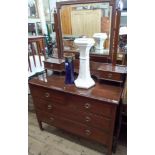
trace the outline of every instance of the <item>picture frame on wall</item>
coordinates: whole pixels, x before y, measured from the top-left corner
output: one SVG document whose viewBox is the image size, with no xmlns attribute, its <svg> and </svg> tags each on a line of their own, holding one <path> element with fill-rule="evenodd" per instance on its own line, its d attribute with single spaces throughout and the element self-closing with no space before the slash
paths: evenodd
<svg viewBox="0 0 155 155">
<path fill-rule="evenodd" d="M 28 17 L 31 18 L 39 18 L 38 10 L 37 5 L 37 1 L 35 0 L 28 0 Z"/>
</svg>

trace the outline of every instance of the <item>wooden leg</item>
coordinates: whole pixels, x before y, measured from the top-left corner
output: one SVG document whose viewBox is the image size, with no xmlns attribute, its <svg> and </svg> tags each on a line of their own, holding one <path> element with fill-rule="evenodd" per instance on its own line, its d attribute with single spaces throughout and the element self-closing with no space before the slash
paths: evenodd
<svg viewBox="0 0 155 155">
<path fill-rule="evenodd" d="M 43 131 L 44 130 L 42 126 L 42 122 L 40 121 L 38 121 L 40 129 L 41 130 Z"/>
<path fill-rule="evenodd" d="M 114 154 L 116 152 L 118 140 L 120 133 L 121 128 L 122 116 L 122 100 L 121 102 L 118 109 L 118 111 L 117 115 L 118 113 L 117 117 L 117 121 L 116 125 L 117 123 L 116 131 L 115 135 L 113 139 L 113 144 L 112 149 Z"/>
<path fill-rule="evenodd" d="M 47 75 L 47 69 L 45 67 L 45 72 Z"/>
<path fill-rule="evenodd" d="M 115 153 L 116 153 L 117 141 L 115 136 L 113 141 L 112 152 Z"/>
<path fill-rule="evenodd" d="M 105 155 L 112 155 L 112 140 L 107 146 L 107 154 Z"/>
</svg>

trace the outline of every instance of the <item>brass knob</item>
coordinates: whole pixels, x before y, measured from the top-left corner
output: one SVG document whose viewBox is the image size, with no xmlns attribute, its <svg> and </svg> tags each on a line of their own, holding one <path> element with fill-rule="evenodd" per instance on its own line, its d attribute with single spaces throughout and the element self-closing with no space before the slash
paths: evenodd
<svg viewBox="0 0 155 155">
<path fill-rule="evenodd" d="M 45 93 L 45 97 L 49 97 L 51 95 L 48 93 L 49 92 Z"/>
<path fill-rule="evenodd" d="M 88 103 L 87 103 L 83 106 L 87 109 L 89 109 L 91 105 Z"/>
<path fill-rule="evenodd" d="M 85 133 L 87 136 L 91 135 L 91 131 L 87 129 L 86 131 L 85 129 Z"/>
<path fill-rule="evenodd" d="M 48 106 L 48 109 L 52 109 L 52 105 L 50 103 Z"/>
<path fill-rule="evenodd" d="M 86 122 L 90 122 L 91 120 L 92 119 L 88 116 L 86 116 L 85 119 Z"/>
<path fill-rule="evenodd" d="M 108 75 L 108 78 L 112 78 L 112 74 L 110 72 Z"/>
<path fill-rule="evenodd" d="M 51 116 L 50 119 L 53 123 L 54 119 L 53 116 L 52 118 Z"/>
</svg>

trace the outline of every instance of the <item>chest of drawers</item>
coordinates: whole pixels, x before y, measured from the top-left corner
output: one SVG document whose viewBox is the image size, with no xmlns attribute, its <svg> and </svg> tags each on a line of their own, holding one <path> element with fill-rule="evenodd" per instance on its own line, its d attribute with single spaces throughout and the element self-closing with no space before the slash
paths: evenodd
<svg viewBox="0 0 155 155">
<path fill-rule="evenodd" d="M 112 155 L 112 149 L 113 137 L 115 122 L 117 107 L 119 105 L 120 97 L 122 92 L 122 88 L 114 86 L 96 83 L 95 86 L 87 90 L 77 88 L 73 85 L 64 85 L 64 76 L 55 76 L 53 75 L 49 77 L 48 76 L 43 78 L 41 76 L 33 79 L 29 81 L 30 90 L 32 95 L 35 107 L 36 113 L 40 128 L 42 129 L 42 122 L 52 125 L 58 128 L 60 128 L 77 135 L 98 142 L 107 146 L 107 155 Z"/>
</svg>

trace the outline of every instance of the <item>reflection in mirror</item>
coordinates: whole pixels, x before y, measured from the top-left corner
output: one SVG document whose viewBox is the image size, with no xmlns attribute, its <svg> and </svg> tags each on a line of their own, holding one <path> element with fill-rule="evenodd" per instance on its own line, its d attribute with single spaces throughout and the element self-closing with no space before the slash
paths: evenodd
<svg viewBox="0 0 155 155">
<path fill-rule="evenodd" d="M 75 38 L 83 37 L 94 38 L 95 42 L 95 45 L 90 49 L 91 54 L 98 54 L 107 55 L 109 54 L 110 44 L 111 18 L 112 12 L 112 8 L 109 4 L 108 2 L 104 3 L 94 3 L 86 4 L 66 5 L 62 6 L 60 10 L 61 26 L 62 35 L 63 41 L 63 47 L 64 51 L 71 51 L 78 52 L 79 50 L 74 43 Z"/>
</svg>

